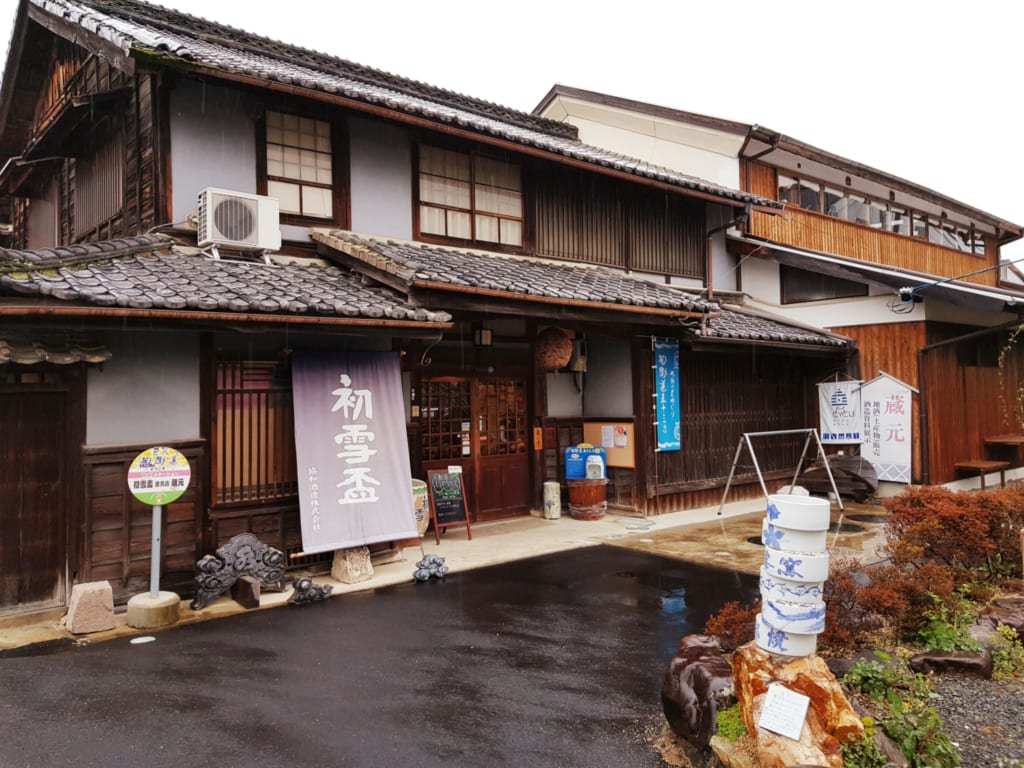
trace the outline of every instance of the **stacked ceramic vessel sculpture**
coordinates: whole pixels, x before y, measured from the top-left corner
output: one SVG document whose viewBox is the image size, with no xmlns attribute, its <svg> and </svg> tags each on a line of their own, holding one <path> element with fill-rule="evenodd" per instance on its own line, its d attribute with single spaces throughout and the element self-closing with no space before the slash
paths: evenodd
<svg viewBox="0 0 1024 768">
<path fill-rule="evenodd" d="M 826 548 L 826 538 L 830 523 L 830 504 L 828 500 L 798 495 L 773 495 L 768 497 L 767 515 L 762 524 L 762 538 L 765 548 L 765 558 L 760 574 L 761 612 L 756 616 L 755 641 L 759 647 L 771 653 L 797 657 L 812 655 L 816 650 L 817 635 L 825 629 L 824 583 L 828 577 L 829 557 Z"/>
</svg>

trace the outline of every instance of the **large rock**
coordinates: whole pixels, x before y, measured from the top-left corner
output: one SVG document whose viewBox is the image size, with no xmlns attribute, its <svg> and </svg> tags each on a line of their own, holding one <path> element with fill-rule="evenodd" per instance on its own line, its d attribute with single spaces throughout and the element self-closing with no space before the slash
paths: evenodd
<svg viewBox="0 0 1024 768">
<path fill-rule="evenodd" d="M 733 658 L 734 687 L 743 720 L 754 741 L 761 768 L 785 768 L 789 766 L 810 765 L 842 768 L 843 763 L 839 749 L 840 743 L 851 737 L 859 738 L 864 732 L 863 724 L 846 697 L 838 681 L 818 655 L 794 658 L 769 654 L 752 642 L 735 650 Z M 790 690 L 809 697 L 809 706 L 799 740 L 793 740 L 758 727 L 769 687 L 772 683 L 780 683 Z"/>
<path fill-rule="evenodd" d="M 1024 641 L 1024 598 L 1005 598 L 993 600 L 982 612 L 979 620 L 988 623 L 994 628 L 1001 623 L 1014 629 L 1019 637 Z"/>
<path fill-rule="evenodd" d="M 681 639 L 678 653 L 670 662 L 665 675 L 661 696 L 665 715 L 673 731 L 698 750 L 706 748 L 716 730 L 717 711 L 733 705 L 733 670 L 719 650 L 716 638 L 706 635 L 689 635 Z"/>
<path fill-rule="evenodd" d="M 969 651 L 940 652 L 936 651 L 921 653 L 913 656 L 908 662 L 910 669 L 915 672 L 923 674 L 956 674 L 975 677 L 983 679 L 990 679 L 993 671 L 991 654 L 986 651 L 977 652 Z"/>
</svg>

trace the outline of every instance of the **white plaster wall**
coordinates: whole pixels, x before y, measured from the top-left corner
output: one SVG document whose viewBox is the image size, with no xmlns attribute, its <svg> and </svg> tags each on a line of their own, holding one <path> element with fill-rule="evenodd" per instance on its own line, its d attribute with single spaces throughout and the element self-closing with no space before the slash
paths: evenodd
<svg viewBox="0 0 1024 768">
<path fill-rule="evenodd" d="M 349 122 L 352 230 L 361 233 L 403 239 L 413 239 L 412 187 L 413 181 L 411 145 L 407 131 L 403 128 L 365 119 L 351 118 Z"/>
<path fill-rule="evenodd" d="M 607 337 L 587 336 L 588 368 L 585 377 L 583 402 L 585 418 L 603 418 L 610 419 L 631 417 L 633 413 L 633 374 L 629 340 L 613 339 Z"/>
<path fill-rule="evenodd" d="M 568 372 L 546 373 L 546 382 L 548 411 L 547 415 L 552 418 L 581 418 L 583 414 L 583 397 L 581 392 L 577 390 L 574 381 L 574 375 Z"/>
<path fill-rule="evenodd" d="M 586 144 L 606 149 L 687 174 L 711 182 L 734 189 L 739 189 L 739 165 L 736 155 L 731 156 L 697 146 L 679 143 L 683 140 L 692 140 L 692 136 L 677 132 L 665 131 L 659 136 L 583 119 L 574 115 L 567 120 L 578 127 L 580 140 Z"/>
<path fill-rule="evenodd" d="M 576 125 L 580 139 L 583 143 L 617 152 L 736 189 L 740 186 L 738 155 L 745 137 L 734 133 L 649 115 L 623 108 L 562 96 L 550 103 L 544 113 L 546 117 Z"/>
<path fill-rule="evenodd" d="M 106 342 L 113 356 L 102 367 L 89 369 L 88 380 L 86 442 L 91 445 L 151 443 L 155 445 L 169 441 L 195 439 L 200 436 L 199 413 L 199 344 L 197 334 L 178 331 L 170 332 L 124 332 L 110 335 Z"/>
<path fill-rule="evenodd" d="M 171 222 L 181 222 L 191 212 L 196 212 L 198 193 L 207 186 L 255 194 L 257 188 L 255 130 L 253 120 L 247 115 L 242 94 L 236 89 L 182 79 L 170 96 L 170 127 L 172 198 Z"/>
<path fill-rule="evenodd" d="M 774 305 L 779 305 L 781 300 L 780 287 L 780 272 L 778 263 L 764 259 L 754 258 L 748 258 L 739 265 L 737 272 L 740 276 L 742 290 L 748 295 L 758 300 Z"/>
<path fill-rule="evenodd" d="M 911 313 L 906 315 L 894 313 L 887 308 L 888 296 L 870 296 L 822 302 L 782 305 L 750 299 L 748 305 L 773 315 L 818 328 L 828 329 L 838 326 L 873 325 L 919 321 L 925 319 L 924 314 Z"/>
</svg>

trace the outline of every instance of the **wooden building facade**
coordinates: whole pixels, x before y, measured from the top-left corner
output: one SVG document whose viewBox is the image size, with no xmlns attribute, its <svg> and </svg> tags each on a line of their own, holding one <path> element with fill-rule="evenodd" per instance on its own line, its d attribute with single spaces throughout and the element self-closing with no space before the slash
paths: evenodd
<svg viewBox="0 0 1024 768">
<path fill-rule="evenodd" d="M 0 431 L 13 447 L 45 416 L 63 437 L 38 448 L 36 460 L 2 476 L 2 492 L 20 500 L 0 517 L 3 568 L 21 579 L 0 601 L 0 612 L 62 603 L 74 582 L 109 578 L 120 600 L 141 588 L 147 579 L 149 514 L 122 482 L 127 464 L 141 450 L 156 444 L 179 448 L 193 464 L 193 486 L 166 514 L 162 562 L 167 586 L 181 590 L 197 558 L 236 533 L 249 530 L 290 555 L 301 549 L 289 365 L 293 348 L 387 350 L 401 358 L 405 409 L 413 476 L 454 463 L 465 465 L 475 521 L 538 512 L 545 481 L 564 479 L 563 452 L 597 422 L 629 425 L 633 465 L 610 467 L 610 506 L 630 514 L 653 514 L 717 502 L 743 431 L 806 427 L 814 411 L 813 381 L 849 364 L 852 345 L 846 337 L 785 322 L 708 292 L 711 224 L 784 207 L 770 199 L 583 144 L 571 126 L 505 108 L 133 0 L 22 0 L 0 97 L 0 194 L 11 200 L 12 250 L 0 251 Z M 278 201 L 281 244 L 234 252 L 230 244 L 205 242 L 197 201 L 216 188 L 244 209 L 254 199 Z M 652 343 L 657 338 L 679 343 L 680 451 L 656 451 Z M 554 367 L 538 362 L 538 347 L 553 333 L 586 355 Z M 797 456 L 787 444 L 763 466 L 772 478 L 789 475 Z M 750 467 L 744 467 L 733 498 L 761 493 Z M 48 507 L 24 491 L 46 481 L 57 495 Z"/>
</svg>

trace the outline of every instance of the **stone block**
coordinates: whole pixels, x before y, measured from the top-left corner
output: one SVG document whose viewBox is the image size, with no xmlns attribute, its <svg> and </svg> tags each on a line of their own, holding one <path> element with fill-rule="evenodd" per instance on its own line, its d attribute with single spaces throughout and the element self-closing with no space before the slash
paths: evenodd
<svg viewBox="0 0 1024 768">
<path fill-rule="evenodd" d="M 993 672 L 991 654 L 986 651 L 977 652 L 967 651 L 941 652 L 922 652 L 912 657 L 908 663 L 912 671 L 926 675 L 931 674 L 956 674 L 984 679 L 990 679 Z"/>
<path fill-rule="evenodd" d="M 231 595 L 233 599 L 247 609 L 259 608 L 261 595 L 261 585 L 260 580 L 253 576 L 243 575 L 238 578 L 231 588 Z"/>
<path fill-rule="evenodd" d="M 100 581 L 76 584 L 72 588 L 66 622 L 66 627 L 72 634 L 85 634 L 113 629 L 115 625 L 112 589 L 108 581 Z"/>
<path fill-rule="evenodd" d="M 344 550 L 335 551 L 332 565 L 331 576 L 338 581 L 345 583 L 355 583 L 368 580 L 373 577 L 374 571 L 368 546 L 363 546 Z"/>
</svg>

